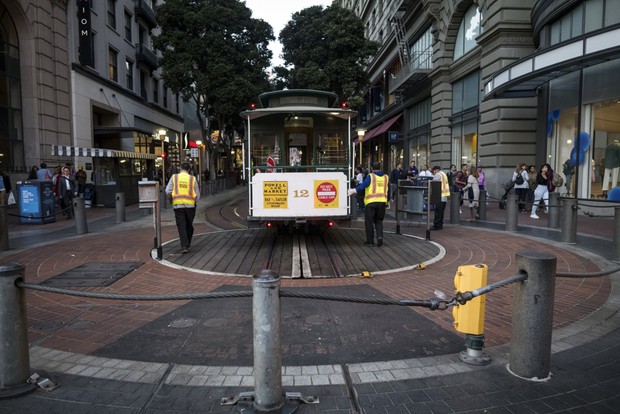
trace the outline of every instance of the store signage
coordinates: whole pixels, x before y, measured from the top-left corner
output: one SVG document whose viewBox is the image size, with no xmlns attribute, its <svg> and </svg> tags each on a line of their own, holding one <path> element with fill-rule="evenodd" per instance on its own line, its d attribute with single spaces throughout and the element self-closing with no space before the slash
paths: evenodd
<svg viewBox="0 0 620 414">
<path fill-rule="evenodd" d="M 92 57 L 91 24 L 91 15 L 90 0 L 77 0 L 77 11 L 79 38 L 79 61 L 81 65 L 93 66 Z"/>
</svg>

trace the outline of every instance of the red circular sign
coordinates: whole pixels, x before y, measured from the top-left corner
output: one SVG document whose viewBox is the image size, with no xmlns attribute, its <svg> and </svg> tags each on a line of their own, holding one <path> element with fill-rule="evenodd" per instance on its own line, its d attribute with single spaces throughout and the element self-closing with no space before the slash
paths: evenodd
<svg viewBox="0 0 620 414">
<path fill-rule="evenodd" d="M 333 202 L 336 198 L 337 194 L 337 190 L 335 185 L 329 182 L 323 182 L 317 186 L 316 193 L 317 198 L 320 202 L 328 204 Z"/>
</svg>

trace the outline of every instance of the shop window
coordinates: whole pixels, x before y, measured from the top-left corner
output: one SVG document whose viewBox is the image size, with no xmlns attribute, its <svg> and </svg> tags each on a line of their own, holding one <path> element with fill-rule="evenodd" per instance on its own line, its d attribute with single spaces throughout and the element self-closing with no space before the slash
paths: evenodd
<svg viewBox="0 0 620 414">
<path fill-rule="evenodd" d="M 455 123 L 452 126 L 452 163 L 458 166 L 462 164 L 477 165 L 479 161 L 477 150 L 478 139 L 477 130 L 477 119 L 469 119 L 471 120 Z"/>
<path fill-rule="evenodd" d="M 457 60 L 471 50 L 476 47 L 477 44 L 475 38 L 483 32 L 482 25 L 482 16 L 476 5 L 472 5 L 467 11 L 459 27 L 455 45 L 454 60 Z"/>
<path fill-rule="evenodd" d="M 410 139 L 409 140 L 409 159 L 405 166 L 409 165 L 411 161 L 415 161 L 417 167 L 419 167 L 425 164 L 429 164 L 430 142 L 430 134 L 427 128 L 424 128 L 419 131 L 413 131 Z M 398 162 L 403 162 L 401 158 Z"/>
<path fill-rule="evenodd" d="M 453 83 L 452 122 L 452 163 L 456 165 L 460 165 L 464 163 L 477 165 L 479 162 L 477 148 L 477 125 L 478 109 L 480 101 L 479 91 L 480 89 L 480 83 L 479 72 L 476 71 Z"/>
</svg>

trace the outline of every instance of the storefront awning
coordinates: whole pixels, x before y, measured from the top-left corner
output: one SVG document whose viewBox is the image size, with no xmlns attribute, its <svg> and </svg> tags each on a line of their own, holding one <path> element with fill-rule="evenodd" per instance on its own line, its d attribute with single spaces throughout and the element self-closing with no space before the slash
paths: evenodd
<svg viewBox="0 0 620 414">
<path fill-rule="evenodd" d="M 524 58 L 493 74 L 485 84 L 484 89 L 484 100 L 499 98 L 530 97 L 536 95 L 536 90 L 543 84 L 568 73 L 601 63 L 612 59 L 620 57 L 620 28 L 587 36 L 574 41 L 566 42 L 544 49 Z"/>
<path fill-rule="evenodd" d="M 154 154 L 142 153 L 138 153 L 127 151 L 116 150 L 96 148 L 87 148 L 70 146 L 56 145 L 52 145 L 52 156 L 67 156 L 90 157 L 113 157 L 120 158 L 143 159 L 155 159 L 158 157 Z"/>
<path fill-rule="evenodd" d="M 382 124 L 372 129 L 365 134 L 362 142 L 366 142 L 366 141 L 387 131 L 402 115 L 402 113 L 393 117 L 386 121 Z M 354 142 L 357 143 L 359 142 L 359 139 L 355 139 Z"/>
</svg>

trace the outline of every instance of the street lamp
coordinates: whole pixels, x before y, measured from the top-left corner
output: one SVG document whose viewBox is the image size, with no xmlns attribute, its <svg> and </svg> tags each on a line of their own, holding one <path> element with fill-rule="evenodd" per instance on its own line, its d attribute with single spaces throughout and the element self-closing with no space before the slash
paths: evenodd
<svg viewBox="0 0 620 414">
<path fill-rule="evenodd" d="M 359 146 L 359 161 L 360 159 L 359 165 L 363 165 L 362 162 L 362 145 L 363 141 L 366 131 L 365 129 L 358 129 L 357 131 Z"/>
<path fill-rule="evenodd" d="M 195 141 L 198 147 L 198 174 L 199 190 L 202 195 L 202 171 L 201 167 L 202 147 L 202 142 L 201 140 L 197 140 Z"/>
<path fill-rule="evenodd" d="M 168 141 L 167 132 L 165 129 L 159 129 L 158 132 L 159 139 L 161 142 L 161 146 L 162 168 L 162 179 L 163 185 L 165 188 L 166 184 L 166 174 L 165 153 L 165 142 Z"/>
</svg>

